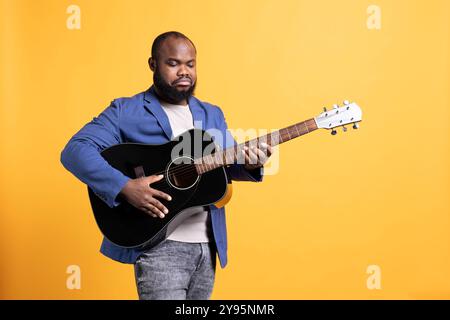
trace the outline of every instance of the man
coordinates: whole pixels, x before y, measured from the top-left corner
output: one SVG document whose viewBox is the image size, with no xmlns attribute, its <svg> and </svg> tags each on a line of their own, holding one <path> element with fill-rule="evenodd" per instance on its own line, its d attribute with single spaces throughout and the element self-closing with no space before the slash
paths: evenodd
<svg viewBox="0 0 450 320">
<path fill-rule="evenodd" d="M 184 34 L 172 31 L 161 34 L 154 40 L 149 65 L 153 73 L 153 85 L 147 90 L 132 97 L 116 99 L 97 117 L 87 124 L 71 138 L 61 154 L 61 161 L 66 168 L 82 181 L 88 185 L 111 207 L 117 206 L 123 201 L 127 201 L 135 207 L 157 219 L 164 219 L 169 210 L 157 199 L 171 200 L 170 195 L 150 186 L 162 177 L 154 175 L 135 179 L 131 179 L 109 165 L 99 153 L 104 149 L 117 143 L 132 142 L 155 144 L 161 144 L 198 125 L 202 130 L 216 129 L 225 137 L 230 137 L 223 114 L 219 107 L 201 101 L 193 96 L 197 81 L 196 68 L 196 47 Z M 227 264 L 227 244 L 225 214 L 225 209 L 210 206 L 189 208 L 193 214 L 173 231 L 165 241 L 150 249 L 132 249 L 119 247 L 104 238 L 101 248 L 103 254 L 119 262 L 134 264 L 137 289 L 140 299 L 208 299 L 212 292 L 214 282 L 217 252 L 222 268 Z M 265 144 L 259 147 L 245 149 L 243 156 L 246 162 L 226 167 L 227 175 L 234 180 L 261 181 L 263 165 L 272 152 L 271 147 Z M 229 147 L 226 141 L 214 140 L 224 148 Z M 231 136 L 232 144 L 236 143 Z"/>
</svg>

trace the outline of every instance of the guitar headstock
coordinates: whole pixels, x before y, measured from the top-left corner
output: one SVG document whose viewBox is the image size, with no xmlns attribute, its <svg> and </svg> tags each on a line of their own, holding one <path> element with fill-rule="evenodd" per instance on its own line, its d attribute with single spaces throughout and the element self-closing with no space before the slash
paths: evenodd
<svg viewBox="0 0 450 320">
<path fill-rule="evenodd" d="M 328 110 L 325 107 L 323 112 L 314 118 L 316 122 L 318 128 L 328 129 L 332 130 L 331 134 L 335 135 L 337 132 L 334 128 L 342 126 L 345 133 L 346 129 L 345 125 L 353 123 L 353 129 L 357 129 L 359 127 L 358 122 L 362 121 L 362 112 L 360 108 L 357 104 L 353 102 L 351 103 L 346 100 L 341 107 L 335 104 L 332 109 Z"/>
</svg>

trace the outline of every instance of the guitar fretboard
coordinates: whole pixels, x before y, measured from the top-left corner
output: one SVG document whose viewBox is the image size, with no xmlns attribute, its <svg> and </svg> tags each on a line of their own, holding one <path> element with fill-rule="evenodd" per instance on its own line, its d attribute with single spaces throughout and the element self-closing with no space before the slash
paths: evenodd
<svg viewBox="0 0 450 320">
<path fill-rule="evenodd" d="M 219 167 L 229 165 L 235 163 L 243 157 L 242 152 L 245 147 L 260 146 L 261 143 L 265 143 L 271 146 L 274 146 L 311 132 L 317 129 L 316 121 L 312 118 L 307 120 L 270 133 L 223 150 L 217 151 L 211 154 L 195 160 L 195 164 L 198 174 L 201 174 L 215 169 Z"/>
</svg>

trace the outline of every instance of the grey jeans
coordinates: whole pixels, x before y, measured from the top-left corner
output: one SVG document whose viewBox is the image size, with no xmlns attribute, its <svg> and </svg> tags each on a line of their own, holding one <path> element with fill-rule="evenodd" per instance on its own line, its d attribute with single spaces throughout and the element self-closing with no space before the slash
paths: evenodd
<svg viewBox="0 0 450 320">
<path fill-rule="evenodd" d="M 210 243 L 191 243 L 181 242 L 167 239 L 154 247 L 146 251 L 140 255 L 134 265 L 136 283 L 139 299 L 144 300 L 208 300 L 212 292 L 215 278 L 216 258 L 216 251 L 214 242 Z"/>
</svg>

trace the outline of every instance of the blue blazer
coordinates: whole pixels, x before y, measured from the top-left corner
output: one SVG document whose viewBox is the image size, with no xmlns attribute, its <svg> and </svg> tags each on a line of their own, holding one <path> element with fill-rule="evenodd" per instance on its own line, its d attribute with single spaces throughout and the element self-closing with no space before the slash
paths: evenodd
<svg viewBox="0 0 450 320">
<path fill-rule="evenodd" d="M 173 139 L 169 120 L 154 92 L 154 85 L 149 89 L 134 96 L 116 99 L 98 116 L 81 128 L 69 141 L 61 153 L 61 161 L 65 168 L 86 184 L 102 199 L 111 207 L 119 205 L 121 201 L 115 198 L 130 178 L 108 164 L 100 154 L 102 150 L 115 144 L 130 142 L 152 144 L 163 144 Z M 188 101 L 194 122 L 194 127 L 205 130 L 212 129 L 210 133 L 213 137 L 216 144 L 223 148 L 229 147 L 237 143 L 228 131 L 224 115 L 220 108 L 191 96 Z M 212 227 L 221 267 L 225 267 L 227 263 L 227 238 L 225 208 L 220 208 L 210 205 Z M 114 260 L 124 263 L 134 263 L 143 250 L 119 247 L 104 238 L 99 252 Z M 263 168 L 250 171 L 246 170 L 242 164 L 234 164 L 226 168 L 227 176 L 233 180 L 262 182 Z"/>
</svg>

